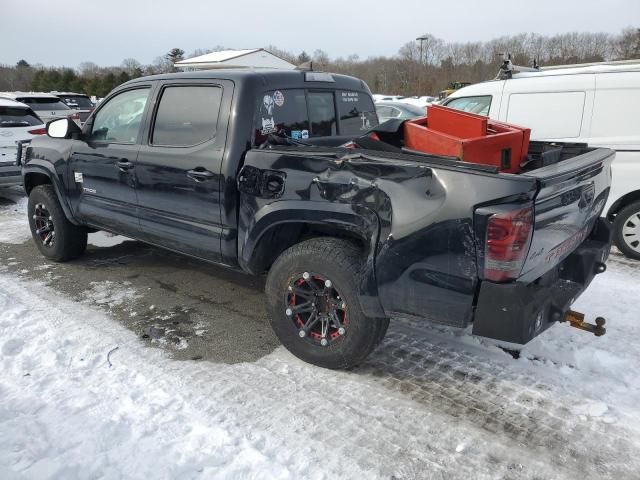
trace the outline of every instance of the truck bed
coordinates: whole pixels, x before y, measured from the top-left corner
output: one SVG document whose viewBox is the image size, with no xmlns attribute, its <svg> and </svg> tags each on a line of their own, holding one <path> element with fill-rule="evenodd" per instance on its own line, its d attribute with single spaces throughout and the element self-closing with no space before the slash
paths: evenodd
<svg viewBox="0 0 640 480">
<path fill-rule="evenodd" d="M 519 175 L 500 173 L 495 167 L 460 162 L 453 158 L 412 153 L 396 148 L 381 149 L 299 145 L 274 146 L 248 151 L 244 167 L 282 172 L 285 178 L 282 192 L 271 198 L 252 197 L 250 202 L 242 200 L 242 216 L 250 223 L 238 238 L 252 237 L 248 232 L 258 225 L 249 219 L 266 217 L 275 210 L 300 208 L 358 215 L 369 230 L 358 233 L 364 242 L 370 242 L 369 255 L 381 307 L 386 315 L 409 315 L 461 327 L 475 320 L 482 285 L 533 285 L 546 275 L 555 275 L 577 249 L 591 238 L 608 194 L 610 182 L 610 165 L 615 153 L 611 150 L 590 148 L 582 144 L 547 144 L 532 141 L 533 161 Z M 485 279 L 487 221 L 501 211 L 525 208 L 531 208 L 533 220 L 531 238 L 517 278 L 501 281 Z M 521 327 L 529 333 L 509 337 L 509 341 L 524 343 L 547 327 L 553 319 L 547 307 L 545 321 L 535 328 Z M 555 162 L 543 166 L 539 151 L 555 149 Z M 600 227 L 601 250 L 608 252 L 608 240 Z M 365 302 L 374 295 L 367 295 L 368 286 L 361 286 Z M 568 309 L 570 299 L 557 307 L 560 311 Z M 577 290 L 582 291 L 592 278 L 587 278 Z M 497 338 L 502 335 L 492 331 L 489 336 Z M 517 302 L 512 295 L 503 300 Z M 556 283 L 547 281 L 548 289 Z M 376 305 L 370 305 L 372 314 Z"/>
</svg>

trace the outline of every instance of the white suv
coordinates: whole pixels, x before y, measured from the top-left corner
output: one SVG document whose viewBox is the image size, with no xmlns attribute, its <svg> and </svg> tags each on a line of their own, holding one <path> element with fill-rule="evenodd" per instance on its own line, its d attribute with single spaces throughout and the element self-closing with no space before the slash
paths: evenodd
<svg viewBox="0 0 640 480">
<path fill-rule="evenodd" d="M 53 119 L 73 116 L 76 112 L 66 105 L 61 99 L 54 95 L 46 93 L 30 92 L 0 92 L 0 98 L 12 100 L 26 104 L 35 111 L 40 119 L 45 123 Z"/>
<path fill-rule="evenodd" d="M 480 114 L 498 120 L 530 127 L 532 139 L 587 143 L 591 146 L 609 147 L 618 151 L 612 166 L 612 188 L 603 213 L 614 222 L 614 240 L 619 249 L 628 257 L 640 259 L 640 120 L 640 61 L 627 61 L 543 68 L 538 71 L 514 72 L 511 79 L 488 81 L 463 88 L 455 92 L 442 103 L 446 106 Z"/>
<path fill-rule="evenodd" d="M 8 186 L 22 183 L 20 168 L 16 166 L 17 144 L 16 142 L 20 141 L 29 140 L 35 136 L 45 134 L 46 132 L 45 126 L 42 121 L 33 111 L 29 106 L 10 100 L 0 99 L 0 186 Z"/>
</svg>

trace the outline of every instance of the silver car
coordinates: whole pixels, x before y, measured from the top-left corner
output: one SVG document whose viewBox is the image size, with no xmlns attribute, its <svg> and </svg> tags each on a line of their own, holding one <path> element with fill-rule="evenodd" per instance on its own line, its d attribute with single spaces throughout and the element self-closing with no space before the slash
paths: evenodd
<svg viewBox="0 0 640 480">
<path fill-rule="evenodd" d="M 425 117 L 426 115 L 426 109 L 423 107 L 419 107 L 408 103 L 380 101 L 375 104 L 376 112 L 381 123 L 391 119 L 403 119 L 401 120 Z"/>
<path fill-rule="evenodd" d="M 28 92 L 0 92 L 0 98 L 17 101 L 28 105 L 38 116 L 45 124 L 49 121 L 57 118 L 61 118 L 73 116 L 76 112 L 70 109 L 61 99 L 54 95 L 46 93 Z"/>
</svg>

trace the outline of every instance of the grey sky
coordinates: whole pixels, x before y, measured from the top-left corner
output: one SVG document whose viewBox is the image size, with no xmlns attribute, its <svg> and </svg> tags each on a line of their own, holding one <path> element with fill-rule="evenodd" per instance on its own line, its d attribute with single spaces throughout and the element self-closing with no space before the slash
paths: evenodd
<svg viewBox="0 0 640 480">
<path fill-rule="evenodd" d="M 119 65 L 124 58 L 133 57 L 143 63 L 149 63 L 173 47 L 180 47 L 188 53 L 195 49 L 222 45 L 232 48 L 251 48 L 271 44 L 297 53 L 321 48 L 334 57 L 356 53 L 362 58 L 375 55 L 394 55 L 404 43 L 424 33 L 430 33 L 447 41 L 488 40 L 499 36 L 524 32 L 551 34 L 572 31 L 594 31 L 617 32 L 628 26 L 640 26 L 640 0 L 465 0 L 449 1 L 409 0 L 356 2 L 347 0 L 272 2 L 253 0 L 206 1 L 198 0 L 0 0 L 0 63 L 12 64 L 22 58 L 34 64 L 77 66 L 81 61 L 92 61 L 101 65 Z"/>
</svg>

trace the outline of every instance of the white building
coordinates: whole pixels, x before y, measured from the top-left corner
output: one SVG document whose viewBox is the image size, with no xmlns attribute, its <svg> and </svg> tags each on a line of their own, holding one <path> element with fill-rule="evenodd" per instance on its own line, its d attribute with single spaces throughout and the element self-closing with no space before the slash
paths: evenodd
<svg viewBox="0 0 640 480">
<path fill-rule="evenodd" d="M 183 60 L 175 63 L 175 67 L 184 70 L 217 69 L 218 68 L 265 68 L 288 69 L 293 69 L 297 66 L 287 61 L 286 61 L 266 50 L 261 48 L 256 49 L 236 50 L 228 50 L 213 52 L 204 55 Z"/>
</svg>

